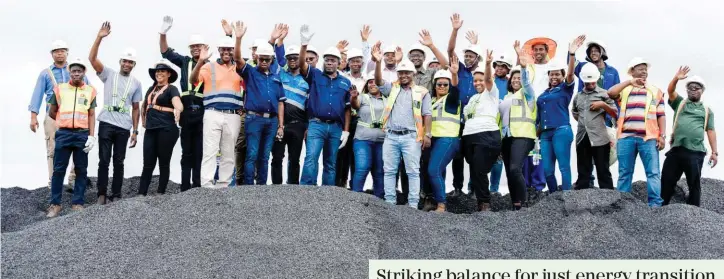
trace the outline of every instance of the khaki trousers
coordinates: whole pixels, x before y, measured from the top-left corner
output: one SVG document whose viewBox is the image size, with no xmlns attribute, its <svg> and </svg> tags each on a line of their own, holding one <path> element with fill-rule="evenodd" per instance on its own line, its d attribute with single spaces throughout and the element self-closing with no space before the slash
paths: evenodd
<svg viewBox="0 0 724 279">
<path fill-rule="evenodd" d="M 58 128 L 56 125 L 56 121 L 51 118 L 46 114 L 45 118 L 43 123 L 46 143 L 47 164 L 48 170 L 48 186 L 50 186 L 50 181 L 51 183 L 54 166 L 55 134 Z M 72 186 L 75 180 L 75 166 L 71 161 L 70 168 L 70 173 L 68 179 L 68 184 Z"/>
</svg>

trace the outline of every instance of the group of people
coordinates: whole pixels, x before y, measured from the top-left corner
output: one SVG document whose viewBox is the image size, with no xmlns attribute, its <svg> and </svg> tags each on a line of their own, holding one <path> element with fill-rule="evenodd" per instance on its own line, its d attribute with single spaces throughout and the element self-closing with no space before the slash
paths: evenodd
<svg viewBox="0 0 724 279">
<path fill-rule="evenodd" d="M 221 22 L 226 35 L 217 43 L 218 58 L 210 61 L 213 51 L 200 35 L 192 35 L 188 45 L 190 55 L 181 54 L 167 44 L 167 34 L 174 23 L 170 15 L 163 18 L 159 42 L 161 58 L 148 72 L 153 82 L 144 95 L 140 81 L 131 75 L 137 61 L 136 51 L 129 48 L 121 54 L 117 71 L 97 59 L 101 41 L 111 33 L 111 23 L 103 23 L 88 56 L 89 66 L 79 59 L 67 61 L 68 47 L 63 41 L 55 41 L 50 50 L 54 63 L 40 73 L 30 105 L 32 132 L 36 132 L 41 102 L 47 102 L 44 124 L 51 194 L 48 218 L 59 215 L 64 177 L 72 155 L 74 176 L 72 210 L 83 209 L 89 150 L 99 144 L 98 204 L 120 200 L 126 148 L 136 146 L 139 120 L 143 128 L 143 168 L 138 194 L 146 195 L 156 163 L 160 171 L 157 193 L 164 194 L 169 177 L 171 154 L 180 136 L 181 146 L 181 192 L 195 187 L 226 188 L 233 179 L 240 185 L 267 185 L 270 155 L 272 184 L 281 184 L 283 158 L 287 153 L 287 184 L 317 185 L 319 156 L 323 156 L 322 185 L 348 186 L 357 193 L 363 191 L 367 175 L 371 174 L 374 195 L 390 203 L 398 203 L 398 180 L 404 204 L 417 208 L 421 198 L 424 211 L 446 211 L 445 170 L 452 161 L 454 190 L 449 195 L 462 195 L 464 162 L 469 164 L 468 192 L 476 197 L 479 211 L 490 210 L 490 192 L 496 192 L 504 166 L 513 209 L 521 209 L 528 194 L 539 195 L 547 186 L 548 192 L 590 188 L 597 175 L 599 188 L 614 189 L 610 166 L 615 159 L 619 161 L 618 191 L 630 192 L 636 155 L 640 154 L 647 175 L 648 203 L 652 208 L 670 203 L 678 179 L 685 173 L 690 191 L 688 203 L 699 206 L 701 169 L 708 150 L 703 142 L 706 134 L 711 150 L 709 165 L 716 165 L 718 156 L 712 111 L 700 101 L 706 85 L 699 76 L 688 77 L 689 67 L 680 67 L 667 88 L 668 98 L 647 80 L 650 62 L 634 57 L 624 71 L 632 78 L 620 82 L 618 70 L 609 64 L 605 44 L 591 39 L 585 45 L 585 61 L 576 60 L 576 52 L 587 42 L 584 34 L 569 43 L 566 64 L 554 61 L 558 45 L 554 40 L 542 37 L 512 44 L 517 57 L 481 49 L 475 31 L 465 34 L 470 44 L 462 49 L 462 58 L 455 54 L 458 32 L 464 23 L 458 13 L 450 17 L 452 29 L 446 53 L 436 47 L 428 30 L 420 31 L 420 40 L 404 54 L 401 47 L 368 42 L 372 29 L 365 25 L 360 32 L 362 48 L 349 48 L 346 39 L 320 53 L 310 43 L 315 34 L 307 24 L 300 27 L 300 45 L 284 46 L 289 27 L 285 24 L 275 24 L 269 40 L 254 40 L 250 58 L 244 58 L 241 44 L 248 27 L 242 22 Z M 659 170 L 659 153 L 666 145 L 665 101 L 674 109 L 673 126 L 663 170 Z M 90 66 L 104 84 L 104 106 L 97 106 L 96 91 L 86 78 Z M 575 140 L 578 173 L 577 182 L 572 182 L 571 147 Z M 676 93 L 678 81 L 685 80 L 686 97 Z M 114 166 L 110 194 L 107 189 L 111 157 Z M 306 152 L 300 177 L 301 146 L 305 144 Z M 578 123 L 575 138 L 570 122 L 571 114 Z M 560 188 L 554 171 L 557 162 L 562 180 Z M 100 108 L 97 142 L 95 108 Z M 428 50 L 436 57 L 425 66 Z M 180 89 L 172 84 L 178 80 Z"/>
</svg>

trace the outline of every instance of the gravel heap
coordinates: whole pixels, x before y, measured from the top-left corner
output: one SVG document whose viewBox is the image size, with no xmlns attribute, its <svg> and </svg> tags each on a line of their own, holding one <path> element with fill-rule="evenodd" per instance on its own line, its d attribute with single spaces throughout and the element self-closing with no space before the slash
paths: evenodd
<svg viewBox="0 0 724 279">
<path fill-rule="evenodd" d="M 460 214 L 423 212 L 404 206 L 392 206 L 368 194 L 351 192 L 337 187 L 247 186 L 219 190 L 195 189 L 179 194 L 129 198 L 103 206 L 90 206 L 79 212 L 64 211 L 61 216 L 50 220 L 43 217 L 48 197 L 48 188 L 31 191 L 16 188 L 2 189 L 2 278 L 187 278 L 268 277 L 271 273 L 280 278 L 367 278 L 368 259 L 488 259 L 611 259 L 697 259 L 724 258 L 724 216 L 722 212 L 722 182 L 706 180 L 702 208 L 678 204 L 652 210 L 636 196 L 609 190 L 592 189 L 547 195 L 523 210 L 515 212 L 506 210 L 505 196 L 494 195 L 491 206 L 502 212 Z M 134 193 L 138 178 L 124 181 L 126 193 Z M 88 192 L 88 203 L 96 201 L 93 187 Z M 170 184 L 168 193 L 178 192 L 178 185 Z M 64 208 L 71 196 L 64 192 Z M 709 196 L 717 190 L 719 197 Z M 151 191 L 156 190 L 154 178 Z"/>
</svg>

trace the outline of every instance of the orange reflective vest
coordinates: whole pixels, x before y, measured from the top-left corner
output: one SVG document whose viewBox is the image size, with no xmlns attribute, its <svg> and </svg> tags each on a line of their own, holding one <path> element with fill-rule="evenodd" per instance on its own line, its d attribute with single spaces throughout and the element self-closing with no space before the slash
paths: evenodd
<svg viewBox="0 0 724 279">
<path fill-rule="evenodd" d="M 645 126 L 646 134 L 643 140 L 658 139 L 661 134 L 658 124 L 657 115 L 657 107 L 663 96 L 663 94 L 660 89 L 652 85 L 646 85 L 646 92 L 647 90 L 645 113 Z M 619 117 L 617 121 L 617 138 L 621 139 L 626 113 L 626 109 L 628 101 L 628 98 L 634 86 L 628 86 L 622 90 L 619 97 L 620 99 L 620 110 Z"/>
<path fill-rule="evenodd" d="M 416 85 L 412 85 L 412 102 L 413 116 L 415 121 L 417 136 L 416 141 L 421 142 L 425 134 L 422 115 L 421 111 L 422 105 L 422 101 L 427 93 L 428 95 L 428 90 L 424 87 Z M 401 90 L 400 84 L 393 84 L 389 97 L 387 99 L 387 103 L 384 110 L 382 120 L 383 124 L 382 129 L 385 130 L 386 125 L 394 105 L 397 97 Z"/>
<path fill-rule="evenodd" d="M 90 85 L 85 84 L 80 87 L 73 86 L 68 83 L 62 83 L 54 87 L 54 92 L 58 108 L 58 111 L 56 117 L 56 122 L 59 128 L 80 129 L 89 129 L 89 123 L 88 114 L 92 103 L 95 99 L 97 94 L 95 88 Z"/>
</svg>

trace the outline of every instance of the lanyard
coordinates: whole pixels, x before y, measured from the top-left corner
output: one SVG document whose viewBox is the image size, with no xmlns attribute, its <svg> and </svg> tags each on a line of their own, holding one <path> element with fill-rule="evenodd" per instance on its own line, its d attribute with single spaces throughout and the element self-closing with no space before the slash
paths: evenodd
<svg viewBox="0 0 724 279">
<path fill-rule="evenodd" d="M 119 73 L 116 73 L 115 77 L 114 78 L 114 85 L 112 97 L 113 99 L 113 106 L 118 106 L 117 101 L 116 97 L 117 97 Z M 125 91 L 123 96 L 121 100 L 122 102 L 126 102 L 125 101 L 129 92 L 131 80 L 131 78 L 129 74 L 128 79 L 125 87 Z M 125 104 L 121 104 L 124 106 L 125 108 Z"/>
<path fill-rule="evenodd" d="M 380 122 L 381 118 L 380 116 L 380 119 L 376 119 L 375 114 L 375 107 L 372 101 L 373 98 L 368 94 L 363 95 L 365 96 L 370 106 L 370 112 L 371 122 Z M 382 98 L 383 106 L 386 99 L 384 96 Z M 375 98 L 373 99 L 377 99 L 379 98 Z"/>
<path fill-rule="evenodd" d="M 149 94 L 147 101 L 150 104 L 147 106 L 147 110 L 156 105 L 157 100 L 160 95 L 165 91 L 168 86 L 169 85 L 165 85 L 165 86 L 161 88 L 158 90 L 153 91 L 151 94 Z M 151 102 L 151 98 L 153 95 L 153 99 Z"/>
</svg>

